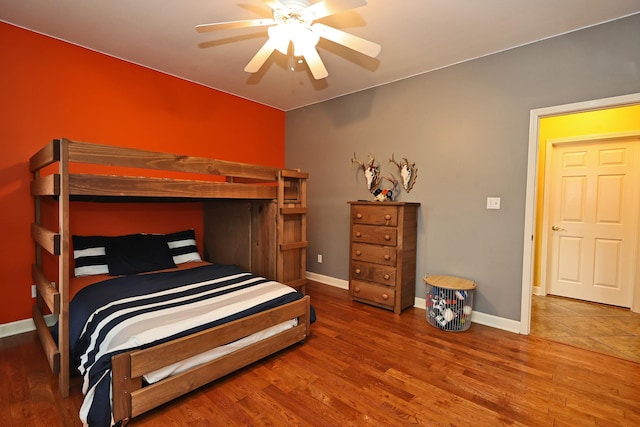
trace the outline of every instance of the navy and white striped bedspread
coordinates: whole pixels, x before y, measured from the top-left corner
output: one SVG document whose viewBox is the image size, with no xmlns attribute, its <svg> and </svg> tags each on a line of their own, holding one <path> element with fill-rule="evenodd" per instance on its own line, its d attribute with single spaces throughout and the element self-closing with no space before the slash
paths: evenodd
<svg viewBox="0 0 640 427">
<path fill-rule="evenodd" d="M 289 287 L 246 272 L 235 266 L 209 265 L 186 270 L 120 277 L 94 284 L 80 291 L 70 303 L 70 354 L 83 377 L 83 392 L 85 396 L 80 415 L 84 423 L 92 426 L 107 426 L 111 424 L 111 357 L 120 352 L 135 348 L 145 348 L 240 318 L 302 298 L 301 294 Z"/>
</svg>

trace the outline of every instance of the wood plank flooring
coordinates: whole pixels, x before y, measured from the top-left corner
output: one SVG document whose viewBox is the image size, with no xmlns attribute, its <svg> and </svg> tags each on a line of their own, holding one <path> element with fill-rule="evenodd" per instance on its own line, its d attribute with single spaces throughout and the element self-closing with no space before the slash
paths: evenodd
<svg viewBox="0 0 640 427">
<path fill-rule="evenodd" d="M 319 317 L 308 340 L 133 420 L 129 426 L 402 426 L 640 426 L 640 364 L 534 337 L 527 337 L 475 324 L 468 331 L 459 333 L 441 331 L 427 324 L 424 310 L 410 308 L 401 315 L 350 301 L 346 291 L 313 283 L 306 288 Z M 82 398 L 78 381 L 73 381 L 71 397 L 60 399 L 35 333 L 0 339 L 0 426 L 78 426 L 77 412 Z"/>
</svg>

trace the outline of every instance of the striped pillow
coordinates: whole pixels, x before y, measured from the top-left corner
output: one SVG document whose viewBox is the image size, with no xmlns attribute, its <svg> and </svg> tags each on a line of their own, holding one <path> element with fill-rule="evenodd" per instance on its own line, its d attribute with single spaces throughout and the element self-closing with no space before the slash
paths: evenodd
<svg viewBox="0 0 640 427">
<path fill-rule="evenodd" d="M 168 245 L 175 264 L 180 264 L 190 262 L 198 262 L 202 261 L 196 243 L 195 233 L 193 229 L 191 229 L 165 235 L 166 236 Z"/>
<path fill-rule="evenodd" d="M 79 277 L 106 274 L 110 274 L 106 250 L 106 246 L 111 242 L 126 238 L 132 235 L 122 236 L 79 236 L 73 235 L 72 239 L 74 251 L 74 258 L 75 264 L 74 273 L 75 277 Z M 193 229 L 189 229 L 165 235 L 173 261 L 176 265 L 189 262 L 201 262 L 202 260 L 198 251 L 195 237 L 195 233 Z M 147 236 L 158 236 L 155 234 L 150 234 Z"/>
<path fill-rule="evenodd" d="M 74 273 L 75 277 L 79 277 L 104 274 L 109 274 L 106 252 L 106 244 L 108 237 L 100 236 L 77 236 L 73 235 L 72 239 L 74 251 L 73 252 L 75 264 Z"/>
</svg>

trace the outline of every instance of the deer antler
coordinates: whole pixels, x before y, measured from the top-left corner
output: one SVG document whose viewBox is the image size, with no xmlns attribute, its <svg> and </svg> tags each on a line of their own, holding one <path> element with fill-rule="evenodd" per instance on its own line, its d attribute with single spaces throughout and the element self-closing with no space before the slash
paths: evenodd
<svg viewBox="0 0 640 427">
<path fill-rule="evenodd" d="M 383 176 L 381 178 L 393 184 L 392 190 L 395 191 L 397 190 L 398 183 L 399 183 L 398 181 L 393 174 L 391 174 L 390 173 L 391 177 Z"/>
<path fill-rule="evenodd" d="M 380 180 L 379 171 L 379 167 L 375 163 L 375 158 L 369 153 L 369 159 L 368 164 L 358 160 L 354 151 L 354 156 L 351 160 L 352 163 L 357 163 L 360 167 L 364 173 L 365 177 L 367 181 L 367 188 L 371 191 L 378 187 Z"/>
<path fill-rule="evenodd" d="M 403 168 L 402 167 L 394 158 L 394 153 L 392 153 L 392 155 L 390 159 L 389 158 L 389 162 L 395 164 L 398 168 L 399 169 Z"/>
<path fill-rule="evenodd" d="M 357 163 L 364 171 L 366 168 L 364 162 L 357 160 L 355 151 L 354 154 L 354 155 L 352 159 L 351 158 L 351 163 Z"/>
<path fill-rule="evenodd" d="M 401 169 L 404 167 L 411 168 L 415 166 L 415 163 L 410 163 L 407 158 L 402 158 L 402 160 L 399 164 L 395 159 L 393 153 L 392 156 L 389 160 L 389 162 L 394 164 L 399 168 L 397 169 Z"/>
</svg>

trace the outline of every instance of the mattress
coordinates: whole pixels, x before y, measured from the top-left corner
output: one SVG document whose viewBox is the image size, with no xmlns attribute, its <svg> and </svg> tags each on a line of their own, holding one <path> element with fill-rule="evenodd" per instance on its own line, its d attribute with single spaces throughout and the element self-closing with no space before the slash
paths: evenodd
<svg viewBox="0 0 640 427">
<path fill-rule="evenodd" d="M 83 391 L 85 395 L 80 415 L 85 425 L 102 426 L 114 424 L 111 415 L 111 356 L 136 348 L 145 348 L 184 336 L 300 299 L 304 296 L 288 286 L 254 275 L 235 266 L 223 265 L 201 265 L 194 268 L 118 277 L 95 283 L 78 291 L 70 303 L 69 339 L 71 360 L 83 377 Z M 148 375 L 148 382 L 154 382 L 206 360 L 230 353 L 236 348 L 294 326 L 296 322 L 287 322 L 241 342 L 232 343 L 229 347 L 216 349 L 201 357 L 191 359 Z"/>
</svg>

